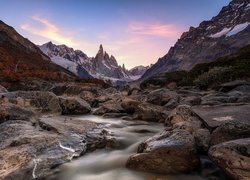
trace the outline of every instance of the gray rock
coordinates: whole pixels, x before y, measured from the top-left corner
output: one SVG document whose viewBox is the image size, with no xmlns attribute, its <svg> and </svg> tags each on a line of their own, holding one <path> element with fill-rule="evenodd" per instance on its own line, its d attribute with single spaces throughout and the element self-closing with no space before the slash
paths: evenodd
<svg viewBox="0 0 250 180">
<path fill-rule="evenodd" d="M 250 105 L 232 106 L 234 105 L 230 106 L 226 106 L 212 107 L 207 107 L 199 106 L 193 107 L 193 111 L 203 119 L 206 125 L 210 130 L 214 129 L 222 124 L 223 124 L 230 121 L 239 120 L 242 122 L 248 122 L 249 120 L 250 113 L 249 108 L 250 110 Z"/>
<path fill-rule="evenodd" d="M 4 97 L 10 102 L 18 105 L 21 107 L 23 107 L 33 111 L 40 112 L 51 112 L 56 113 L 61 112 L 61 106 L 60 108 L 58 97 L 54 94 L 50 92 L 44 91 L 46 92 L 40 91 L 15 91 L 17 92 L 13 92 L 1 93 L 0 95 Z"/>
<path fill-rule="evenodd" d="M 115 101 L 111 100 L 112 101 L 108 101 L 99 105 L 100 107 L 96 109 L 93 113 L 95 115 L 103 115 L 109 113 L 125 113 L 124 109 L 121 107 L 120 102 Z"/>
<path fill-rule="evenodd" d="M 214 130 L 211 135 L 211 145 L 214 145 L 222 143 L 227 141 L 244 138 L 250 138 L 250 121 L 243 121 L 243 122 L 240 120 L 235 119 L 237 120 L 230 121 L 226 123 L 221 125 Z"/>
<path fill-rule="evenodd" d="M 228 92 L 232 90 L 233 89 L 237 88 L 239 86 L 248 85 L 249 87 L 250 83 L 244 80 L 236 80 L 234 81 L 233 81 L 222 84 L 218 87 L 216 88 L 220 90 L 218 91 L 224 92 Z"/>
<path fill-rule="evenodd" d="M 62 107 L 62 114 L 73 114 L 71 115 L 78 114 L 86 114 L 90 112 L 91 110 L 91 108 L 89 104 L 85 101 L 79 98 L 75 97 L 66 97 L 60 96 L 59 98 L 61 109 Z"/>
<path fill-rule="evenodd" d="M 126 167 L 136 170 L 148 172 L 169 174 L 170 173 L 186 173 L 190 172 L 199 165 L 199 159 L 196 154 L 195 143 L 193 136 L 186 131 L 177 129 L 172 131 L 165 131 L 160 134 L 156 135 L 139 145 L 137 154 L 131 156 L 126 163 Z"/>
<path fill-rule="evenodd" d="M 248 180 L 250 177 L 250 138 L 245 138 L 247 139 L 240 139 L 232 141 L 230 141 L 220 144 L 213 146 L 209 149 L 209 157 L 225 172 L 226 172 L 230 179 Z"/>
<path fill-rule="evenodd" d="M 6 121 L 11 120 L 23 120 L 27 121 L 31 119 L 32 116 L 34 116 L 34 113 L 26 109 L 13 104 L 2 104 L 0 107 L 0 124 Z"/>
<path fill-rule="evenodd" d="M 176 92 L 168 90 L 169 89 L 159 89 L 155 90 L 151 92 L 147 95 L 147 102 L 150 103 L 157 105 L 158 105 L 162 106 L 166 104 L 171 100 L 173 99 L 174 100 L 177 102 L 178 102 L 180 98 L 178 94 Z"/>
</svg>

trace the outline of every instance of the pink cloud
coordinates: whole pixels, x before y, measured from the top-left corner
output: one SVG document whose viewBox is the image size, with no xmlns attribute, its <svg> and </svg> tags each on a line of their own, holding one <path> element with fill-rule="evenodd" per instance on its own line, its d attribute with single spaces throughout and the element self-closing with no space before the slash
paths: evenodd
<svg viewBox="0 0 250 180">
<path fill-rule="evenodd" d="M 179 31 L 177 27 L 171 24 L 152 23 L 139 22 L 130 22 L 128 25 L 127 32 L 139 35 L 157 36 L 166 37 L 177 36 L 179 35 Z"/>
</svg>

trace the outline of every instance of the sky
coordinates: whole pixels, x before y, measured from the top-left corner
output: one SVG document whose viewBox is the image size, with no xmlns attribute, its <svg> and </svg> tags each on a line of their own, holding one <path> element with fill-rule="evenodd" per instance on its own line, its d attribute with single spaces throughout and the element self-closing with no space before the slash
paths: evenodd
<svg viewBox="0 0 250 180">
<path fill-rule="evenodd" d="M 90 57 L 95 56 L 101 43 L 108 53 L 115 56 L 119 64 L 125 64 L 126 68 L 131 68 L 138 65 L 149 65 L 156 62 L 158 58 L 164 56 L 180 37 L 182 33 L 188 30 L 190 26 L 197 27 L 201 21 L 210 19 L 214 16 L 218 14 L 222 7 L 228 4 L 231 0 L 0 0 L 0 19 L 9 25 L 14 27 L 19 33 L 36 44 L 40 45 L 50 41 L 56 44 L 64 44 L 75 49 L 80 49 Z"/>
</svg>

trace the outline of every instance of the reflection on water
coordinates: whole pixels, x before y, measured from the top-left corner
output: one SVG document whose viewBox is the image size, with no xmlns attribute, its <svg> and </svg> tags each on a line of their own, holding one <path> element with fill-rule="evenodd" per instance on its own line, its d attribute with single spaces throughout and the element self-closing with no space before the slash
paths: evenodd
<svg viewBox="0 0 250 180">
<path fill-rule="evenodd" d="M 125 168 L 126 161 L 131 154 L 135 153 L 140 142 L 155 134 L 160 131 L 164 128 L 162 124 L 155 123 L 151 123 L 140 121 L 128 121 L 115 118 L 116 119 L 104 119 L 100 117 L 89 115 L 91 116 L 73 117 L 75 118 L 85 120 L 89 120 L 98 123 L 104 124 L 104 129 L 108 130 L 125 148 L 117 150 L 103 149 L 95 151 L 96 152 L 89 153 L 78 159 L 66 164 L 61 167 L 61 172 L 57 179 L 64 180 L 164 180 L 181 179 L 185 180 L 192 179 L 202 179 L 201 177 L 195 176 L 179 175 L 181 176 L 163 176 L 139 172 L 132 171 Z"/>
</svg>

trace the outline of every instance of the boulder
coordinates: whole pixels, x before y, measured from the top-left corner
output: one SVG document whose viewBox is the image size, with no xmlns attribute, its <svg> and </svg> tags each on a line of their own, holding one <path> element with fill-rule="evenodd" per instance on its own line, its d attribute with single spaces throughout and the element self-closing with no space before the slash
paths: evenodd
<svg viewBox="0 0 250 180">
<path fill-rule="evenodd" d="M 142 103 L 138 105 L 135 111 L 135 115 L 137 119 L 146 121 L 155 122 L 164 122 L 166 118 L 167 118 L 169 113 L 164 107 L 147 103 Z"/>
<path fill-rule="evenodd" d="M 140 103 L 141 105 L 141 102 L 139 101 L 127 98 L 123 100 L 122 101 L 121 106 L 127 113 L 132 114 L 136 111 Z"/>
<path fill-rule="evenodd" d="M 0 85 L 0 93 L 5 93 L 9 91 L 4 87 Z"/>
<path fill-rule="evenodd" d="M 185 130 L 176 129 L 172 131 L 165 131 L 161 133 L 156 135 L 139 145 L 137 154 L 130 156 L 125 166 L 131 169 L 148 172 L 169 174 L 176 173 L 186 173 L 190 172 L 199 165 L 199 159 L 196 153 L 195 142 L 193 136 Z"/>
<path fill-rule="evenodd" d="M 177 102 L 178 102 L 180 98 L 176 92 L 168 90 L 169 89 L 159 89 L 155 90 L 151 92 L 147 95 L 147 102 L 150 103 L 157 105 L 158 105 L 162 106 L 166 104 L 172 99 L 173 99 Z"/>
<path fill-rule="evenodd" d="M 250 179 L 250 138 L 245 138 L 247 139 L 240 139 L 226 142 L 213 146 L 209 149 L 209 156 L 229 177 L 229 179 L 248 180 Z"/>
<path fill-rule="evenodd" d="M 235 121 L 230 121 L 221 125 L 214 130 L 211 135 L 211 145 L 214 145 L 222 143 L 227 141 L 244 138 L 250 138 L 250 121 L 243 122 L 239 120 L 233 120 Z"/>
<path fill-rule="evenodd" d="M 93 113 L 95 115 L 103 115 L 109 113 L 123 113 L 125 112 L 123 108 L 121 106 L 119 102 L 111 100 L 112 101 L 108 101 L 99 105 L 99 109 L 98 107 Z"/>
<path fill-rule="evenodd" d="M 49 112 L 56 113 L 61 112 L 61 109 L 59 103 L 58 97 L 54 94 L 50 92 L 42 91 L 15 91 L 17 92 L 12 92 L 2 93 L 1 96 L 8 100 L 8 102 L 19 105 L 21 107 L 26 108 L 33 111 L 40 112 Z"/>
<path fill-rule="evenodd" d="M 190 106 L 186 105 L 180 105 L 177 107 L 172 111 L 170 113 L 168 117 L 165 121 L 165 124 L 168 126 L 175 128 L 179 128 L 184 129 L 190 132 L 191 134 L 198 129 L 202 128 L 203 126 L 202 120 L 195 114 Z"/>
<path fill-rule="evenodd" d="M 26 109 L 13 104 L 9 104 L 9 103 L 7 104 L 2 104 L 0 107 L 0 124 L 6 121 L 11 120 L 23 120 L 28 121 L 34 114 L 33 112 Z"/>
<path fill-rule="evenodd" d="M 59 99 L 60 105 L 62 109 L 62 114 L 69 115 L 82 114 L 86 114 L 90 112 L 91 111 L 91 107 L 90 106 L 87 102 L 79 98 L 75 97 L 68 97 L 60 96 Z"/>
<path fill-rule="evenodd" d="M 216 87 L 216 89 L 222 92 L 228 92 L 233 89 L 239 86 L 246 85 L 250 85 L 250 83 L 244 80 L 237 80 L 229 82 L 219 85 L 221 86 Z"/>
<path fill-rule="evenodd" d="M 237 106 L 232 105 L 230 106 L 209 107 L 205 106 L 196 106 L 192 108 L 195 113 L 201 118 L 209 129 L 212 130 L 221 125 L 225 123 L 230 121 L 239 120 L 242 122 L 248 122 L 249 120 L 250 113 L 249 108 L 250 110 L 250 105 L 243 105 Z"/>
<path fill-rule="evenodd" d="M 189 97 L 185 97 L 181 100 L 181 104 L 184 104 L 192 106 L 199 105 L 201 104 L 201 98 L 198 96 L 187 96 Z"/>
<path fill-rule="evenodd" d="M 44 116 L 35 123 L 36 124 L 30 122 L 17 120 L 9 121 L 0 124 L 0 177 L 4 179 L 39 179 L 44 177 L 51 173 L 51 169 L 69 161 L 74 157 L 78 156 L 83 153 L 86 152 L 88 140 L 86 134 L 97 125 L 93 122 L 70 119 L 65 119 L 61 117 L 50 117 Z"/>
</svg>

